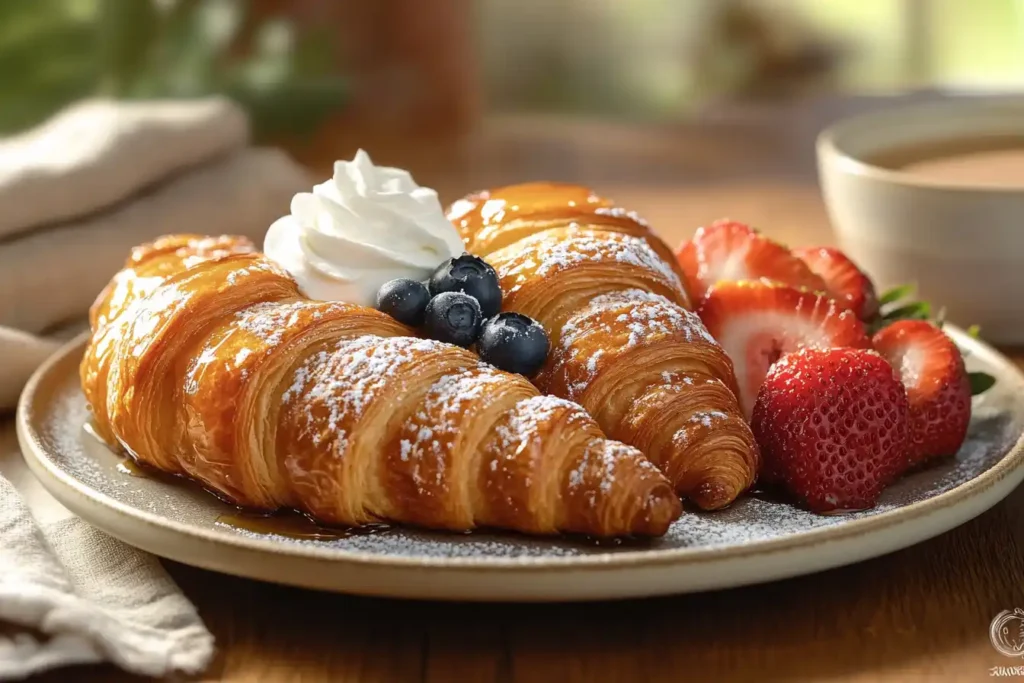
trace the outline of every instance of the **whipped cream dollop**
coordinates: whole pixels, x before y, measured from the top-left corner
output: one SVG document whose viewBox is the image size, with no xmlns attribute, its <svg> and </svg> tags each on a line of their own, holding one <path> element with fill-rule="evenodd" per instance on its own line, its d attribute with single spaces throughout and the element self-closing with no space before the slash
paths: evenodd
<svg viewBox="0 0 1024 683">
<path fill-rule="evenodd" d="M 381 285 L 398 277 L 424 281 L 444 260 L 465 253 L 464 245 L 454 226 L 448 221 L 435 190 L 417 185 L 407 171 L 398 168 L 375 166 L 367 153 L 360 149 L 352 161 L 336 161 L 332 179 L 314 187 L 313 191 L 296 194 L 292 201 L 290 214 L 279 219 L 268 229 L 264 244 L 264 254 L 284 268 L 295 278 L 305 294 L 312 299 L 349 302 L 369 306 L 375 306 L 377 292 Z"/>
</svg>

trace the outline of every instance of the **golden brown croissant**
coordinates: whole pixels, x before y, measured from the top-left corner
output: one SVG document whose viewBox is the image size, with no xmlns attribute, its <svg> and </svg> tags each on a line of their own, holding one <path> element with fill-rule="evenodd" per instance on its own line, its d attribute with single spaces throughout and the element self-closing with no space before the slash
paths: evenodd
<svg viewBox="0 0 1024 683">
<path fill-rule="evenodd" d="M 325 523 L 354 525 L 383 520 L 454 531 L 490 526 L 540 534 L 575 532 L 594 535 L 661 535 L 682 509 L 666 478 L 634 448 L 607 440 L 593 419 L 577 404 L 541 394 L 526 378 L 496 370 L 465 349 L 413 336 L 412 331 L 379 311 L 350 304 L 311 301 L 301 296 L 294 280 L 242 239 L 170 236 L 136 250 L 91 309 L 93 336 L 81 365 L 81 380 L 98 433 L 139 460 L 165 472 L 189 476 L 231 503 L 261 509 L 296 508 Z"/>
<path fill-rule="evenodd" d="M 651 231 L 646 221 L 636 213 L 614 205 L 610 200 L 597 195 L 587 187 L 567 183 L 533 182 L 477 192 L 458 200 L 448 208 L 448 216 L 460 233 L 469 251 L 480 256 L 485 256 L 530 235 L 552 227 L 562 227 L 575 224 L 642 238 L 682 280 L 683 274 L 668 246 Z"/>
<path fill-rule="evenodd" d="M 678 491 L 706 510 L 726 506 L 753 484 L 759 461 L 759 450 L 735 398 L 737 388 L 731 360 L 690 310 L 688 297 L 673 261 L 662 258 L 669 250 L 640 220 L 581 187 L 533 183 L 470 196 L 451 205 L 448 218 L 461 230 L 468 248 L 478 250 L 497 270 L 504 295 L 503 309 L 517 311 L 538 320 L 551 336 L 552 349 L 546 364 L 533 381 L 541 391 L 578 402 L 589 411 L 608 435 L 636 447 L 668 475 Z"/>
</svg>

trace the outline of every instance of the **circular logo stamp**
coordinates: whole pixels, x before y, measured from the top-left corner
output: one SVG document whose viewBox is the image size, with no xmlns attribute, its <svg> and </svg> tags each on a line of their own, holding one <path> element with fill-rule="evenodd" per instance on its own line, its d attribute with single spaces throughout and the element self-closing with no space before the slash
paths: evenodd
<svg viewBox="0 0 1024 683">
<path fill-rule="evenodd" d="M 1012 611 L 1006 610 L 998 614 L 991 623 L 990 630 L 990 639 L 993 646 L 1000 654 L 1009 657 L 1024 657 L 1024 609 L 1017 608 Z"/>
</svg>

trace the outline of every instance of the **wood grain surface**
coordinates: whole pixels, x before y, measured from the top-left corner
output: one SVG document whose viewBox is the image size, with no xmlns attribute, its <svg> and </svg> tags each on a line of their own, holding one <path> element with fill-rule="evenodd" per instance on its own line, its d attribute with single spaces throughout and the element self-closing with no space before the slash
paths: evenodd
<svg viewBox="0 0 1024 683">
<path fill-rule="evenodd" d="M 679 597 L 572 605 L 505 605 L 402 602 L 317 593 L 224 576 L 171 563 L 166 566 L 197 607 L 218 641 L 218 658 L 202 680 L 280 683 L 294 681 L 567 682 L 716 681 L 979 681 L 989 679 L 991 667 L 1022 665 L 1024 660 L 1007 658 L 995 652 L 988 638 L 989 623 L 1000 611 L 1024 606 L 1024 488 L 972 522 L 918 546 L 849 567 L 765 585 Z M 599 189 L 642 213 L 673 242 L 708 220 L 725 215 L 759 224 L 765 231 L 792 244 L 826 243 L 831 239 L 815 185 L 807 181 L 661 185 L 597 182 Z M 59 670 L 37 680 L 67 682 L 136 680 L 110 667 Z M 0 429 L 0 452 L 11 456 L 16 446 L 8 423 Z M 1024 367 L 1024 349 L 1007 351 Z"/>
</svg>

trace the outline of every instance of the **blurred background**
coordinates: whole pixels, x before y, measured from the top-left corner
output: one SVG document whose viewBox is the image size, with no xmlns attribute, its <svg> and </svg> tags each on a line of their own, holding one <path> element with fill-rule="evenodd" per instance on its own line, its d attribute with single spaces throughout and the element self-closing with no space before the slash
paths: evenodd
<svg viewBox="0 0 1024 683">
<path fill-rule="evenodd" d="M 421 183 L 437 186 L 446 200 L 475 187 L 538 177 L 635 186 L 740 182 L 745 178 L 808 179 L 814 176 L 813 139 L 820 127 L 840 116 L 900 100 L 939 97 L 952 93 L 1009 91 L 1024 87 L 1024 0 L 505 0 L 19 0 L 0 3 L 0 132 L 9 133 L 37 124 L 71 101 L 98 93 L 123 98 L 191 97 L 223 92 L 242 104 L 250 114 L 258 143 L 278 145 L 323 176 L 334 162 L 364 146 L 377 162 L 409 167 Z"/>
</svg>

